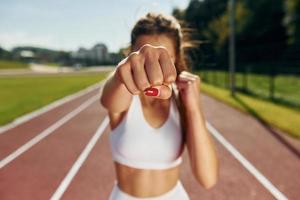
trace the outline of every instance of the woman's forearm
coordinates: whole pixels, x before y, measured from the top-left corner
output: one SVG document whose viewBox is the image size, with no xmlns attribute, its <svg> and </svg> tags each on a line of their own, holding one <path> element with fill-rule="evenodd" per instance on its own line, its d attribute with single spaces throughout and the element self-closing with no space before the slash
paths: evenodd
<svg viewBox="0 0 300 200">
<path fill-rule="evenodd" d="M 122 83 L 121 83 L 116 74 L 116 70 L 114 70 L 107 78 L 101 90 L 100 95 L 100 101 L 103 106 L 107 109 L 112 112 L 121 112 L 127 109 L 131 101 L 132 95 Z"/>
<path fill-rule="evenodd" d="M 198 182 L 206 188 L 209 188 L 216 184 L 218 173 L 218 161 L 214 144 L 210 135 L 207 130 L 205 124 L 205 120 L 202 112 L 200 106 L 196 106 L 198 107 L 190 108 L 186 109 L 187 125 L 187 142 L 189 155 L 193 172 Z"/>
</svg>

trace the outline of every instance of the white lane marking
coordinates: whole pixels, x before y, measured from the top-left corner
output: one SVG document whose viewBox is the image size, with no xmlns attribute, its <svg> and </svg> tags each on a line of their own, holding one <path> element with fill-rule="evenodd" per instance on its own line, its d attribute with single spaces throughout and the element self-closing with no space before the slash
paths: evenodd
<svg viewBox="0 0 300 200">
<path fill-rule="evenodd" d="M 100 125 L 96 132 L 87 145 L 83 151 L 79 156 L 73 165 L 70 170 L 54 193 L 50 199 L 51 200 L 57 200 L 61 199 L 62 196 L 81 167 L 87 158 L 93 148 L 98 140 L 100 138 L 108 124 L 109 124 L 109 119 L 107 115 Z"/>
<path fill-rule="evenodd" d="M 101 85 L 103 81 L 99 82 L 86 88 L 78 92 L 62 98 L 39 109 L 30 113 L 24 115 L 18 118 L 17 118 L 12 122 L 6 125 L 2 126 L 0 126 L 0 134 L 4 133 L 10 129 L 14 128 L 19 125 L 28 121 L 36 117 L 53 109 L 72 100 L 73 100 L 82 96 L 101 86 Z"/>
<path fill-rule="evenodd" d="M 0 169 L 2 168 L 13 160 L 15 159 L 34 145 L 36 144 L 50 134 L 63 125 L 70 120 L 97 100 L 99 99 L 99 94 L 96 95 L 90 98 L 75 109 L 57 121 L 49 127 L 43 131 L 26 143 L 20 147 L 12 153 L 0 161 Z"/>
<path fill-rule="evenodd" d="M 268 179 L 251 164 L 240 152 L 223 137 L 221 133 L 216 130 L 210 123 L 206 121 L 206 125 L 208 129 L 215 138 L 232 154 L 248 171 L 265 187 L 276 199 L 281 200 L 287 200 L 288 198 L 273 185 Z"/>
</svg>

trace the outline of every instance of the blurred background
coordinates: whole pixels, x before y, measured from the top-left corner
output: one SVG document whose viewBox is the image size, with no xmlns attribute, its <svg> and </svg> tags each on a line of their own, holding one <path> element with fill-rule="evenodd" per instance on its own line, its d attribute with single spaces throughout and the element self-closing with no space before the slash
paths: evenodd
<svg viewBox="0 0 300 200">
<path fill-rule="evenodd" d="M 190 38 L 198 44 L 192 48 L 186 49 L 190 70 L 201 77 L 202 82 L 201 87 L 207 119 L 248 159 L 265 175 L 275 188 L 283 192 L 283 196 L 276 196 L 268 189 L 269 196 L 259 189 L 255 188 L 245 177 L 249 189 L 241 189 L 241 194 L 235 194 L 229 189 L 223 192 L 220 186 L 211 193 L 200 192 L 208 199 L 225 199 L 232 194 L 234 199 L 241 197 L 245 199 L 284 199 L 286 195 L 290 200 L 299 198 L 299 176 L 294 174 L 300 170 L 300 41 L 300 0 L 261 0 L 257 1 L 245 0 L 164 0 L 160 1 L 140 0 L 106 1 L 98 0 L 79 1 L 63 0 L 57 1 L 19 0 L 1 1 L 0 8 L 0 133 L 12 131 L 26 121 L 23 116 L 30 113 L 68 96 L 92 86 L 102 81 L 124 56 L 122 52 L 130 43 L 130 32 L 135 22 L 142 16 L 149 12 L 158 12 L 171 15 L 177 18 L 188 33 Z M 34 134 L 11 147 L 6 144 L 20 139 L 20 131 L 13 138 L 6 138 L 0 134 L 1 168 L 8 166 L 8 156 L 32 138 Z M 0 182 L 8 190 L 0 189 L 6 199 L 14 199 L 12 186 L 8 180 L 12 180 L 11 172 L 1 177 L 5 180 Z M 277 163 L 278 159 L 282 161 L 282 165 L 270 172 L 268 170 Z M 243 182 L 242 178 L 229 182 L 237 187 Z M 224 177 L 231 176 L 228 170 L 232 164 L 225 165 Z M 198 199 L 197 189 L 191 189 L 193 199 Z M 255 158 L 254 149 L 261 151 L 261 158 Z M 187 187 L 193 188 L 195 183 L 186 181 Z M 34 132 L 34 128 L 22 128 L 28 132 Z M 219 151 L 224 152 L 223 147 L 218 147 Z M 222 184 L 230 184 L 223 179 Z M 104 190 L 109 192 L 109 187 Z"/>
</svg>

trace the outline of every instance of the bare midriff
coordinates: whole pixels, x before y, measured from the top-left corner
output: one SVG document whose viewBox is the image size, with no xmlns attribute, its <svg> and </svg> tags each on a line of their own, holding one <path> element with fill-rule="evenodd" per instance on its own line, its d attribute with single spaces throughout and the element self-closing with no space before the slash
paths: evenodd
<svg viewBox="0 0 300 200">
<path fill-rule="evenodd" d="M 134 168 L 114 162 L 116 167 L 116 173 L 118 185 L 121 190 L 126 193 L 133 196 L 143 198 L 159 196 L 169 191 L 174 187 L 175 187 L 179 178 L 179 171 L 180 165 L 172 168 L 155 170 L 149 169 L 142 169 Z"/>
</svg>

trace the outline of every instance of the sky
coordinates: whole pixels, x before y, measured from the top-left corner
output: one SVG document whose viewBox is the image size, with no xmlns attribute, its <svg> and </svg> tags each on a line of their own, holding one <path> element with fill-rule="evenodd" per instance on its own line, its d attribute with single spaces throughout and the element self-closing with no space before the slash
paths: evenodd
<svg viewBox="0 0 300 200">
<path fill-rule="evenodd" d="M 145 15 L 148 12 L 158 12 L 167 14 L 171 14 L 173 7 L 184 9 L 188 4 L 190 0 L 96 0 L 10 0 L 0 0 L 0 47 L 10 50 L 16 46 L 23 46 L 27 45 L 68 51 L 74 51 L 81 47 L 90 48 L 97 43 L 101 42 L 107 45 L 110 52 L 117 52 L 120 48 L 128 45 L 130 41 L 130 33 L 131 29 L 138 18 Z"/>
</svg>

